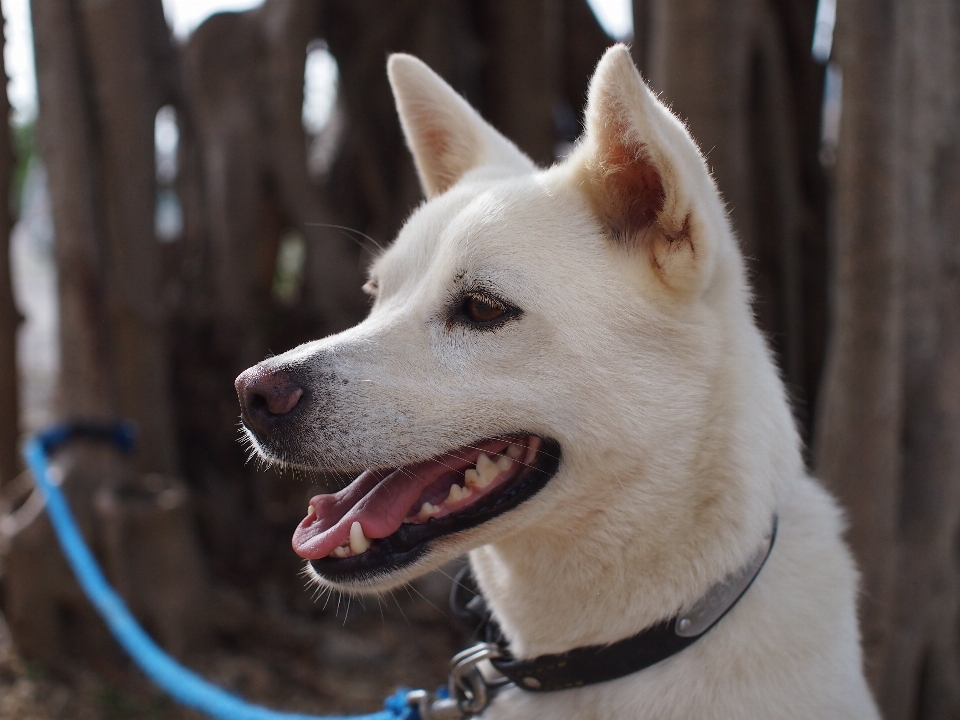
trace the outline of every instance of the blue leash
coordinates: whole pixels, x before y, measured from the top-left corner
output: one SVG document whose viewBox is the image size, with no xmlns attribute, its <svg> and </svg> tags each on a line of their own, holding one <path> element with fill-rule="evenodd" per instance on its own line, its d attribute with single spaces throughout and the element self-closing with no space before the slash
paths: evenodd
<svg viewBox="0 0 960 720">
<path fill-rule="evenodd" d="M 152 681 L 182 704 L 200 711 L 218 720 L 420 720 L 416 709 L 408 706 L 406 690 L 399 690 L 385 701 L 385 709 L 377 713 L 352 716 L 317 716 L 277 711 L 253 705 L 209 682 L 181 665 L 159 647 L 139 625 L 120 596 L 110 586 L 80 533 L 66 500 L 57 483 L 49 475 L 49 456 L 56 448 L 77 436 L 108 441 L 127 453 L 132 449 L 135 437 L 131 425 L 104 426 L 89 424 L 57 425 L 29 439 L 22 452 L 38 486 L 46 497 L 46 508 L 61 546 L 81 586 L 117 640 Z"/>
</svg>

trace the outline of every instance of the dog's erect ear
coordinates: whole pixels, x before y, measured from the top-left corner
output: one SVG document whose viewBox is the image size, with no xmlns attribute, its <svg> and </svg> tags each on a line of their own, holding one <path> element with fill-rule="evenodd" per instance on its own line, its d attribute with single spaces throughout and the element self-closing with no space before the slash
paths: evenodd
<svg viewBox="0 0 960 720">
<path fill-rule="evenodd" d="M 388 75 L 407 143 L 412 153 L 422 186 L 428 198 L 435 197 L 456 183 L 466 172 L 481 166 L 499 166 L 519 174 L 534 171 L 535 164 L 513 144 L 482 119 L 480 115 L 441 78 L 419 59 L 406 54 L 392 54 L 388 62 Z"/>
<path fill-rule="evenodd" d="M 595 211 L 615 242 L 644 253 L 654 270 L 667 286 L 682 292 L 694 292 L 704 287 L 713 261 L 712 238 L 705 237 L 702 207 L 695 206 L 705 198 L 719 198 L 701 153 L 681 122 L 657 99 L 642 80 L 625 46 L 618 45 L 609 49 L 601 59 L 591 82 L 586 113 L 586 133 L 571 162 L 578 163 L 581 185 L 586 191 Z"/>
</svg>

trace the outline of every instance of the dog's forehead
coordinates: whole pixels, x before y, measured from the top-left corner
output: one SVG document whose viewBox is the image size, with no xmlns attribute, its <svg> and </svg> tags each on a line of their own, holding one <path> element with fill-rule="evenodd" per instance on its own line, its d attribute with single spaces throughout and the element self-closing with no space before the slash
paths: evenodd
<svg viewBox="0 0 960 720">
<path fill-rule="evenodd" d="M 445 274 L 523 266 L 528 258 L 541 255 L 544 251 L 557 250 L 578 224 L 587 232 L 590 228 L 589 220 L 580 203 L 575 201 L 576 193 L 565 192 L 555 184 L 529 176 L 515 180 L 465 183 L 424 204 L 411 216 L 394 243 L 375 263 L 372 272 L 383 284 L 397 286 L 431 273 Z"/>
</svg>

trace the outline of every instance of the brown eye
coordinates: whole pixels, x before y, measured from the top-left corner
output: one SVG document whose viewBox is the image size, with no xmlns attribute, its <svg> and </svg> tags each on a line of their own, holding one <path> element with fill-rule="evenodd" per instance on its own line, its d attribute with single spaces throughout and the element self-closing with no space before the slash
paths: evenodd
<svg viewBox="0 0 960 720">
<path fill-rule="evenodd" d="M 487 324 L 495 321 L 506 315 L 506 308 L 499 303 L 489 298 L 477 295 L 470 295 L 465 298 L 463 306 L 463 312 L 466 317 L 473 322 L 480 324 Z"/>
</svg>

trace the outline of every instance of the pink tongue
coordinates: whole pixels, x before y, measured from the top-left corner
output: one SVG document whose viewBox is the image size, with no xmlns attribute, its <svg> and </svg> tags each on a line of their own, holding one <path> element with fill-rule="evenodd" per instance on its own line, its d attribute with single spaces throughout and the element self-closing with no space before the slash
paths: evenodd
<svg viewBox="0 0 960 720">
<path fill-rule="evenodd" d="M 375 539 L 389 536 L 399 528 L 424 489 L 450 470 L 464 464 L 463 459 L 449 457 L 428 461 L 416 466 L 400 469 L 387 474 L 382 471 L 365 471 L 345 489 L 335 494 L 317 496 L 310 502 L 316 511 L 307 516 L 300 524 L 293 535 L 292 546 L 296 553 L 306 559 L 319 559 L 327 556 L 337 547 L 347 545 L 353 522 L 359 522 L 367 538 Z"/>
</svg>

